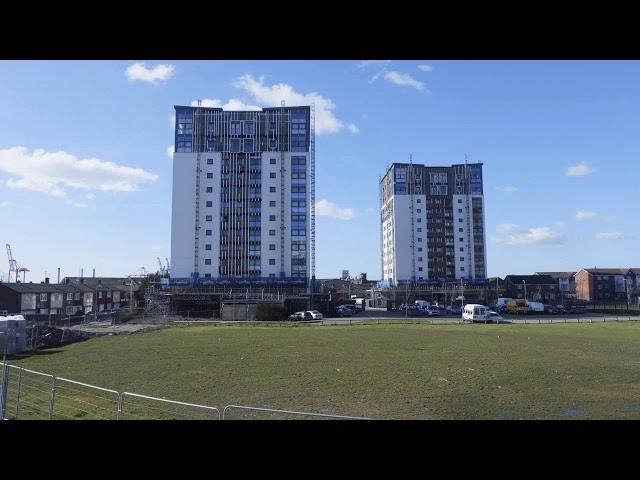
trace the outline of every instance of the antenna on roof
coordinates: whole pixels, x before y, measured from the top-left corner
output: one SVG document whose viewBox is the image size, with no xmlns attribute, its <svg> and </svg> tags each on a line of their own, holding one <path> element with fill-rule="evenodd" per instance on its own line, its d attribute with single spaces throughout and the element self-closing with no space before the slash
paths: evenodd
<svg viewBox="0 0 640 480">
<path fill-rule="evenodd" d="M 198 107 L 201 107 L 202 101 L 201 99 L 198 99 L 197 102 Z"/>
<path fill-rule="evenodd" d="M 285 107 L 285 100 L 281 100 L 281 107 Z"/>
</svg>

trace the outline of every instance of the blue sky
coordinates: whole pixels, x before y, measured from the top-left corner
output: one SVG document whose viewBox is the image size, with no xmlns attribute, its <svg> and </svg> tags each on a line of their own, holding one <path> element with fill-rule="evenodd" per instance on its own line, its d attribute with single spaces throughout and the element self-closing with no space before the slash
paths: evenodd
<svg viewBox="0 0 640 480">
<path fill-rule="evenodd" d="M 410 153 L 417 164 L 448 165 L 468 159 L 484 163 L 488 275 L 572 269 L 588 266 L 640 266 L 638 221 L 640 128 L 640 62 L 586 61 L 141 61 L 2 61 L 0 67 L 0 241 L 11 244 L 17 261 L 31 270 L 26 280 L 41 281 L 47 271 L 54 279 L 57 266 L 66 275 L 90 274 L 94 267 L 98 276 L 125 275 L 144 268 L 157 270 L 156 257 L 169 257 L 172 161 L 166 151 L 173 142 L 173 105 L 204 99 L 212 104 L 262 106 L 312 99 L 317 108 L 316 186 L 319 215 L 317 219 L 317 277 L 337 277 L 342 269 L 380 279 L 378 179 L 391 161 L 407 161 Z M 0 261 L 0 273 L 7 279 L 8 261 Z"/>
</svg>

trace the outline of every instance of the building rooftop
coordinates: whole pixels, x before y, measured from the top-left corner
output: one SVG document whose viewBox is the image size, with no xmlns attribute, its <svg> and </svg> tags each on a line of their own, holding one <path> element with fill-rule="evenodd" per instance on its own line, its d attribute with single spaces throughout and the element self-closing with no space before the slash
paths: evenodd
<svg viewBox="0 0 640 480">
<path fill-rule="evenodd" d="M 555 285 L 557 284 L 556 280 L 552 277 L 548 275 L 508 275 L 505 277 L 505 281 L 509 281 L 515 284 L 520 284 L 524 281 L 526 284 L 541 285 Z"/>
<path fill-rule="evenodd" d="M 546 275 L 550 276 L 554 278 L 570 278 L 574 276 L 577 272 L 573 271 L 574 272 L 535 272 L 535 275 Z"/>
<path fill-rule="evenodd" d="M 630 271 L 634 274 L 640 274 L 640 267 L 615 268 L 599 268 L 593 267 L 595 268 L 585 268 L 581 269 L 584 270 L 591 274 L 600 274 L 621 275 L 626 275 Z"/>
</svg>

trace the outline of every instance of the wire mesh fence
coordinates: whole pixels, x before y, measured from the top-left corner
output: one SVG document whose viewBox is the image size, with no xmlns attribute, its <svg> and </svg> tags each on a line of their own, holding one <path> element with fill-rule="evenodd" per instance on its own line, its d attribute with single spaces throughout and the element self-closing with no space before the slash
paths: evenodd
<svg viewBox="0 0 640 480">
<path fill-rule="evenodd" d="M 222 416 L 222 420 L 299 420 L 303 419 L 308 420 L 370 420 L 370 418 L 329 414 L 274 409 L 236 405 L 228 405 L 223 409 Z"/>
<path fill-rule="evenodd" d="M 129 392 L 123 392 L 121 395 L 121 419 L 126 420 L 220 420 L 220 411 L 215 407 L 188 403 L 137 394 Z"/>
<path fill-rule="evenodd" d="M 114 420 L 118 418 L 120 395 L 117 391 L 103 388 L 68 379 L 57 377 L 55 383 L 53 402 L 52 419 L 77 420 L 85 419 L 100 420 Z"/>
<path fill-rule="evenodd" d="M 38 420 L 49 419 L 51 416 L 51 406 L 52 393 L 54 386 L 54 376 L 18 367 L 11 365 L 7 365 L 7 391 L 2 393 L 5 400 L 5 418 L 14 419 L 31 419 Z"/>
</svg>

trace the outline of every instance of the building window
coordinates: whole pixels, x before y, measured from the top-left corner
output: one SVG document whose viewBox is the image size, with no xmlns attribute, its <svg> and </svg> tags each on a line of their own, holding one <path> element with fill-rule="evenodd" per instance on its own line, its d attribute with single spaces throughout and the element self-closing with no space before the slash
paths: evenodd
<svg viewBox="0 0 640 480">
<path fill-rule="evenodd" d="M 464 248 L 462 247 L 460 247 L 460 251 L 463 252 L 464 250 Z"/>
<path fill-rule="evenodd" d="M 212 217 L 211 215 L 207 215 L 206 217 L 206 221 L 212 221 Z"/>
<path fill-rule="evenodd" d="M 422 238 L 420 236 L 417 241 L 420 243 L 422 242 Z"/>
<path fill-rule="evenodd" d="M 421 218 L 417 218 L 417 222 L 421 222 Z"/>
<path fill-rule="evenodd" d="M 270 201 L 270 205 L 271 207 L 275 207 L 276 205 L 276 201 Z"/>
<path fill-rule="evenodd" d="M 207 159 L 207 163 L 208 165 L 212 165 L 213 163 L 213 159 Z"/>
<path fill-rule="evenodd" d="M 276 177 L 276 173 L 274 172 L 270 172 L 270 178 L 275 179 Z"/>
<path fill-rule="evenodd" d="M 421 213 L 421 209 L 417 209 L 417 213 Z"/>
<path fill-rule="evenodd" d="M 420 227 L 416 230 L 420 233 L 422 232 L 422 228 Z"/>
<path fill-rule="evenodd" d="M 254 149 L 253 146 L 254 146 L 254 142 L 253 139 L 244 139 L 244 152 L 247 153 L 252 153 Z"/>
<path fill-rule="evenodd" d="M 233 153 L 239 153 L 240 151 L 241 144 L 241 140 L 239 139 L 230 139 L 229 142 L 229 151 Z"/>
<path fill-rule="evenodd" d="M 459 232 L 462 233 L 463 232 L 463 228 L 459 228 Z"/>
<path fill-rule="evenodd" d="M 230 130 L 230 134 L 233 135 L 241 135 L 241 122 L 239 121 L 231 121 Z"/>
<path fill-rule="evenodd" d="M 212 245 L 210 244 L 206 244 L 205 246 L 205 250 L 211 250 Z"/>
<path fill-rule="evenodd" d="M 460 204 L 462 203 L 462 199 L 458 199 L 457 203 Z"/>
<path fill-rule="evenodd" d="M 270 244 L 269 246 L 269 250 L 276 250 L 276 245 L 274 244 Z"/>
<path fill-rule="evenodd" d="M 464 271 L 466 269 L 463 267 L 464 266 L 460 267 L 460 271 Z"/>
<path fill-rule="evenodd" d="M 275 193 L 276 191 L 276 187 L 270 187 L 270 191 L 271 193 Z"/>
<path fill-rule="evenodd" d="M 211 236 L 212 234 L 212 230 L 206 230 L 206 236 Z"/>
<path fill-rule="evenodd" d="M 211 274 L 209 273 L 207 273 L 203 276 L 206 278 L 211 278 Z"/>
<path fill-rule="evenodd" d="M 276 260 L 274 259 L 269 259 L 269 265 L 274 265 L 276 264 Z"/>
<path fill-rule="evenodd" d="M 275 236 L 276 232 L 275 230 L 269 230 L 269 235 L 271 236 Z"/>
<path fill-rule="evenodd" d="M 423 271 L 423 267 L 419 267 L 418 270 L 419 271 Z"/>
<path fill-rule="evenodd" d="M 98 298 L 101 299 L 102 299 L 102 293 L 104 292 L 100 291 L 98 293 Z"/>
<path fill-rule="evenodd" d="M 459 237 L 459 241 L 462 242 L 464 241 L 464 238 L 463 237 Z"/>
<path fill-rule="evenodd" d="M 107 291 L 107 298 L 111 298 L 111 291 Z"/>
<path fill-rule="evenodd" d="M 421 199 L 417 199 L 416 201 L 417 203 L 421 203 Z"/>
<path fill-rule="evenodd" d="M 211 172 L 207 173 L 207 177 L 208 179 L 212 179 L 213 177 L 213 173 L 209 173 Z"/>
<path fill-rule="evenodd" d="M 47 294 L 45 293 L 41 293 L 40 296 L 40 301 L 42 302 L 46 302 L 47 300 Z"/>
<path fill-rule="evenodd" d="M 206 201 L 206 207 L 212 207 L 212 201 Z"/>
<path fill-rule="evenodd" d="M 244 124 L 244 135 L 254 135 L 255 131 L 255 122 L 251 121 L 245 121 Z"/>
<path fill-rule="evenodd" d="M 462 213 L 464 211 L 462 209 L 458 209 L 458 213 Z"/>
<path fill-rule="evenodd" d="M 270 221 L 274 221 L 276 220 L 276 216 L 274 215 L 270 215 L 269 218 Z"/>
<path fill-rule="evenodd" d="M 271 158 L 270 160 L 270 164 L 274 165 L 276 164 L 276 160 L 275 158 Z"/>
<path fill-rule="evenodd" d="M 211 259 L 205 259 L 205 265 L 211 265 Z"/>
<path fill-rule="evenodd" d="M 422 252 L 422 247 L 418 247 L 418 252 Z"/>
<path fill-rule="evenodd" d="M 465 260 L 464 257 L 459 257 L 460 259 L 460 261 L 464 261 Z"/>
<path fill-rule="evenodd" d="M 212 187 L 207 187 L 206 190 L 207 193 L 212 193 Z"/>
<path fill-rule="evenodd" d="M 461 218 L 459 218 L 459 223 L 463 222 L 463 219 Z"/>
</svg>

